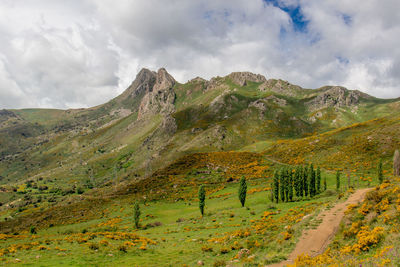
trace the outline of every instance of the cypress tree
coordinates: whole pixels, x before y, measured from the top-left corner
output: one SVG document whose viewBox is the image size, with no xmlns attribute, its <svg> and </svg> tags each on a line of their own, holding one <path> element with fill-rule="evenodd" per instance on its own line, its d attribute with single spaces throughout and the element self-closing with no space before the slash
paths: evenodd
<svg viewBox="0 0 400 267">
<path fill-rule="evenodd" d="M 134 220 L 135 226 L 138 230 L 139 226 L 140 216 L 141 215 L 139 203 L 136 201 L 134 205 Z"/>
<path fill-rule="evenodd" d="M 205 199 L 206 195 L 205 197 L 205 190 L 204 185 L 201 185 L 199 189 L 198 196 L 199 194 L 199 208 L 202 216 L 204 215 Z"/>
<path fill-rule="evenodd" d="M 294 185 L 295 193 L 297 197 L 300 197 L 300 187 L 299 174 L 299 170 L 300 172 L 299 166 L 297 166 L 295 171 L 294 178 Z"/>
<path fill-rule="evenodd" d="M 340 188 L 340 174 L 339 169 L 336 174 L 336 188 L 338 192 Z"/>
<path fill-rule="evenodd" d="M 285 202 L 285 187 L 286 183 L 285 182 L 285 173 L 283 167 L 280 172 L 280 197 L 282 202 Z"/>
<path fill-rule="evenodd" d="M 327 184 L 326 177 L 324 177 L 324 191 L 328 190 L 327 189 Z"/>
<path fill-rule="evenodd" d="M 238 193 L 239 199 L 241 203 L 242 207 L 244 207 L 246 198 L 247 190 L 247 185 L 246 180 L 244 176 L 242 176 L 242 178 L 240 180 L 239 190 Z"/>
<path fill-rule="evenodd" d="M 312 198 L 315 194 L 315 172 L 313 166 L 313 164 L 311 164 L 309 170 L 309 193 Z"/>
<path fill-rule="evenodd" d="M 273 181 L 270 185 L 270 189 L 271 187 L 270 192 L 270 198 L 271 202 L 274 202 L 274 183 Z"/>
<path fill-rule="evenodd" d="M 321 191 L 321 173 L 319 165 L 317 168 L 316 175 L 316 183 L 317 193 L 320 193 Z"/>
<path fill-rule="evenodd" d="M 279 173 L 276 169 L 274 173 L 274 197 L 277 204 L 279 201 L 279 188 L 280 186 L 279 181 L 280 175 L 279 177 Z"/>
<path fill-rule="evenodd" d="M 285 176 L 285 180 L 284 178 L 285 184 L 285 201 L 288 202 L 289 200 L 289 181 L 290 177 L 289 176 L 289 172 L 288 168 L 285 168 L 285 172 L 284 170 Z"/>
<path fill-rule="evenodd" d="M 293 199 L 293 175 L 291 167 L 289 170 L 289 177 L 288 177 L 289 185 L 288 192 L 289 190 L 288 196 L 289 194 L 289 201 L 292 201 Z"/>
<path fill-rule="evenodd" d="M 381 184 L 383 181 L 383 176 L 382 163 L 382 159 L 380 159 L 378 166 L 378 171 L 377 169 L 378 175 L 378 179 Z"/>
<path fill-rule="evenodd" d="M 299 166 L 299 193 L 300 197 L 304 197 L 304 171 L 303 166 Z"/>
<path fill-rule="evenodd" d="M 304 194 L 307 198 L 309 192 L 308 175 L 309 169 L 308 171 L 308 167 L 307 164 L 304 168 L 303 173 L 303 184 L 304 190 Z"/>
</svg>

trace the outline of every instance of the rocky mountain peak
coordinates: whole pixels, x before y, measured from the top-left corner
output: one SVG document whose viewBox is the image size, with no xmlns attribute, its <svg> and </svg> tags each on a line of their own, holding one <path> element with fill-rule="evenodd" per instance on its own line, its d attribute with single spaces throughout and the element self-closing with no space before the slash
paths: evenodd
<svg viewBox="0 0 400 267">
<path fill-rule="evenodd" d="M 254 82 L 265 82 L 266 80 L 266 79 L 263 75 L 259 74 L 255 74 L 250 72 L 233 72 L 227 76 L 229 78 L 235 83 L 241 86 L 245 86 L 247 81 Z"/>
<path fill-rule="evenodd" d="M 159 113 L 165 116 L 170 115 L 175 109 L 174 105 L 175 99 L 175 93 L 173 87 L 176 82 L 174 78 L 163 68 L 160 68 L 155 75 L 155 80 L 152 88 L 146 93 L 142 99 L 139 107 L 138 116 L 138 120 L 142 119 L 148 115 L 153 115 Z"/>
<path fill-rule="evenodd" d="M 349 90 L 343 87 L 339 86 L 328 87 L 324 88 L 322 92 L 317 95 L 316 97 L 306 103 L 309 107 L 310 110 L 316 110 L 329 107 L 336 107 L 336 108 L 348 106 L 357 105 L 362 97 L 366 97 L 369 95 L 364 94 L 359 91 L 355 90 Z"/>
<path fill-rule="evenodd" d="M 158 91 L 167 89 L 173 87 L 176 81 L 175 80 L 166 70 L 165 68 L 160 68 L 157 73 L 156 76 L 156 80 L 154 88 L 154 91 Z"/>
</svg>

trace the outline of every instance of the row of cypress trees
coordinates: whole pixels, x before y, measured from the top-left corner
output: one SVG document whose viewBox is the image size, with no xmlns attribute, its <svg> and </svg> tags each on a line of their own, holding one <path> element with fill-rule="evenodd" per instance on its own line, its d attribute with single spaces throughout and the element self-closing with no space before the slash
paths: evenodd
<svg viewBox="0 0 400 267">
<path fill-rule="evenodd" d="M 286 202 L 293 201 L 294 197 L 300 198 L 309 196 L 312 197 L 322 192 L 322 185 L 325 192 L 327 186 L 325 177 L 323 181 L 323 186 L 321 183 L 321 172 L 319 166 L 315 171 L 313 164 L 309 166 L 297 166 L 294 172 L 291 167 L 284 167 L 279 170 L 275 171 L 274 176 L 272 187 L 272 200 L 278 203 L 279 201 Z"/>
</svg>

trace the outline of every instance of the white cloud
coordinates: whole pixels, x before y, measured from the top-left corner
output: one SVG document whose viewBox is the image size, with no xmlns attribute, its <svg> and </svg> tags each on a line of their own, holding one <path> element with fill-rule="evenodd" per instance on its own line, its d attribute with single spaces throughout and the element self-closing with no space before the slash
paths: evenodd
<svg viewBox="0 0 400 267">
<path fill-rule="evenodd" d="M 314 88 L 329 84 L 339 84 L 382 97 L 398 97 L 400 93 L 400 40 L 400 16 L 398 11 L 400 4 L 397 0 L 378 1 L 374 0 L 335 1 L 303 0 L 278 0 L 281 6 L 293 8 L 300 4 L 301 15 L 307 22 L 305 31 L 296 31 L 289 14 L 277 7 L 259 0 L 252 1 L 238 0 L 227 1 L 217 0 L 194 1 L 174 0 L 166 2 L 161 0 L 69 1 L 39 0 L 35 1 L 5 0 L 0 3 L 0 108 L 41 107 L 72 107 L 91 106 L 105 102 L 125 90 L 142 66 L 154 69 L 165 66 L 181 83 L 196 76 L 209 78 L 235 71 L 251 71 L 261 73 L 271 78 L 282 78 L 305 87 Z"/>
</svg>

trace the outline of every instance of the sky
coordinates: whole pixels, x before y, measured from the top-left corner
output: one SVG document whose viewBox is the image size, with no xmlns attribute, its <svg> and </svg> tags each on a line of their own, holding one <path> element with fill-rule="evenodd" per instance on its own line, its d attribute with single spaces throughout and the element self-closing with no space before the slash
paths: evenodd
<svg viewBox="0 0 400 267">
<path fill-rule="evenodd" d="M 168 0 L 67 0 L 0 0 L 0 108 L 77 108 L 94 106 L 105 102 L 125 91 L 143 66 L 155 71 L 163 67 L 181 83 L 198 76 L 208 79 L 217 76 L 224 76 L 234 71 L 249 71 L 262 74 L 267 78 L 283 79 L 306 88 L 316 88 L 326 85 L 341 85 L 351 89 L 357 89 L 377 97 L 386 98 L 400 97 L 400 11 L 400 0 L 235 0 Z"/>
</svg>

